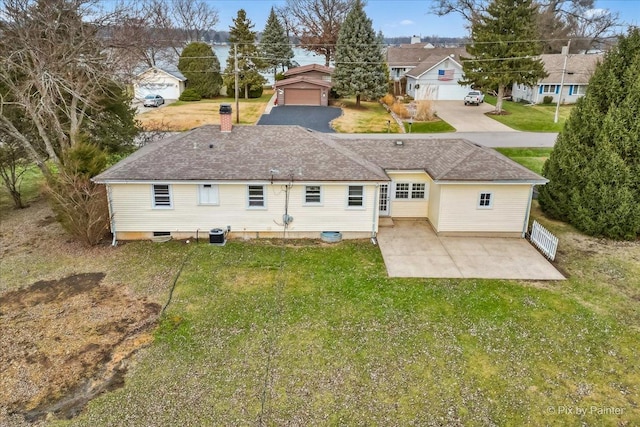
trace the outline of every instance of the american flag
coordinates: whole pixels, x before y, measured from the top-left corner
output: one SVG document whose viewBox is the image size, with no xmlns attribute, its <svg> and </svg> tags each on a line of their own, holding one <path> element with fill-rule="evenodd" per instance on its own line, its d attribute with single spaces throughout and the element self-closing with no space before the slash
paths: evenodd
<svg viewBox="0 0 640 427">
<path fill-rule="evenodd" d="M 444 81 L 448 81 L 453 80 L 454 76 L 454 69 L 447 69 L 445 70 L 442 69 L 438 70 L 438 80 Z"/>
</svg>

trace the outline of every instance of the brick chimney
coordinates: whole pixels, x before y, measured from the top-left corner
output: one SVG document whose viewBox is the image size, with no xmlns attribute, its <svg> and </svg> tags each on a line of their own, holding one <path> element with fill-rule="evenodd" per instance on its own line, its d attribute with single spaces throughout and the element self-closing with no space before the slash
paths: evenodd
<svg viewBox="0 0 640 427">
<path fill-rule="evenodd" d="M 232 108 L 231 104 L 221 104 L 219 110 L 220 118 L 221 132 L 232 132 Z"/>
</svg>

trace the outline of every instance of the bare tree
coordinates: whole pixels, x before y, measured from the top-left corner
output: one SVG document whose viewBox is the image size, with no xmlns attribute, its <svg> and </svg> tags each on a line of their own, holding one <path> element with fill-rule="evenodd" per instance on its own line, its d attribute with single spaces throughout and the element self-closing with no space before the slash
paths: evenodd
<svg viewBox="0 0 640 427">
<path fill-rule="evenodd" d="M 118 60 L 118 67 L 130 78 L 141 64 L 151 67 L 156 66 L 159 62 L 176 59 L 180 48 L 184 43 L 184 35 L 175 27 L 171 18 L 172 12 L 166 0 L 144 0 L 140 2 L 122 2 L 117 5 L 114 12 L 117 16 L 116 22 L 109 28 L 108 45 L 115 53 L 114 57 Z"/>
<path fill-rule="evenodd" d="M 177 26 L 184 32 L 185 42 L 193 42 L 202 41 L 204 34 L 208 31 L 213 29 L 218 22 L 219 19 L 217 10 L 210 6 L 204 1 L 197 2 L 190 0 L 173 0 L 173 14 L 175 18 Z"/>
<path fill-rule="evenodd" d="M 597 9 L 594 0 L 536 0 L 539 12 L 538 21 L 538 32 L 540 39 L 546 41 L 547 45 L 545 51 L 551 53 L 559 52 L 569 38 L 573 39 L 572 50 L 585 50 L 603 43 L 612 33 L 618 25 L 620 16 L 607 10 Z M 464 17 L 469 23 L 469 29 L 486 10 L 489 0 L 436 0 L 433 4 L 431 11 L 437 15 L 442 16 L 452 13 L 457 13 Z"/>
<path fill-rule="evenodd" d="M 88 24 L 85 20 L 91 12 L 87 0 L 54 0 L 37 2 L 32 0 L 6 0 L 2 12 L 5 18 L 0 24 L 0 84 L 7 89 L 0 94 L 0 130 L 19 142 L 45 175 L 49 176 L 50 172 L 45 163 L 48 159 L 59 165 L 63 165 L 65 152 L 81 139 L 80 131 L 88 109 L 98 107 L 97 102 L 105 93 L 105 86 L 114 72 L 97 35 L 99 23 Z M 18 128 L 9 113 L 13 109 L 19 109 L 20 115 L 31 122 L 37 131 L 38 138 L 32 139 Z"/>
<path fill-rule="evenodd" d="M 356 0 L 287 0 L 284 12 L 289 17 L 286 21 L 300 42 L 303 48 L 321 55 L 325 56 L 325 65 L 329 65 L 335 54 L 335 47 L 341 26 Z"/>
</svg>

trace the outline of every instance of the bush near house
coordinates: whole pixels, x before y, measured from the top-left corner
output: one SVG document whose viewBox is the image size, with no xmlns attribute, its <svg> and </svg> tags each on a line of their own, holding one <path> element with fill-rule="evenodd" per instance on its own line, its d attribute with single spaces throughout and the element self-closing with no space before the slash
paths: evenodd
<svg viewBox="0 0 640 427">
<path fill-rule="evenodd" d="M 553 97 L 551 96 L 544 96 L 543 99 L 543 104 L 551 104 L 553 101 Z"/>
<path fill-rule="evenodd" d="M 181 101 L 199 101 L 203 98 L 202 97 L 196 90 L 192 89 L 185 89 L 178 99 Z"/>
</svg>

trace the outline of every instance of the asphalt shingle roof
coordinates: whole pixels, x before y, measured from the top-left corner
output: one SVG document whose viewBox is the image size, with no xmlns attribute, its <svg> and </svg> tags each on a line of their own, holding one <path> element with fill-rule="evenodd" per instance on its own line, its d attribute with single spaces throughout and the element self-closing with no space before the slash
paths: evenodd
<svg viewBox="0 0 640 427">
<path fill-rule="evenodd" d="M 391 67 L 410 66 L 416 67 L 419 65 L 426 70 L 432 67 L 446 57 L 451 57 L 455 60 L 460 63 L 460 56 L 468 56 L 464 47 L 460 48 L 425 48 L 423 43 L 413 45 L 403 45 L 399 47 L 391 47 L 387 48 L 387 62 Z"/>
<path fill-rule="evenodd" d="M 568 56 L 567 61 L 566 72 L 564 84 L 588 84 L 589 80 L 593 74 L 598 63 L 603 60 L 603 55 L 599 54 L 573 54 Z M 540 56 L 544 64 L 545 71 L 550 75 L 542 80 L 538 83 L 560 83 L 562 79 L 562 74 L 565 56 L 561 54 L 544 54 Z"/>
<path fill-rule="evenodd" d="M 204 126 L 146 146 L 93 179 L 97 182 L 130 181 L 225 181 L 280 180 L 292 178 L 297 181 L 389 181 L 385 170 L 425 170 L 434 180 L 457 181 L 507 181 L 546 182 L 543 178 L 491 149 L 477 145 L 462 139 L 443 139 L 404 140 L 400 146 L 396 141 L 402 141 L 401 136 L 392 136 L 388 139 L 337 139 L 325 134 L 313 132 L 298 126 L 235 126 L 231 132 L 222 133 L 219 126 Z M 272 176 L 271 170 L 279 171 Z"/>
</svg>

